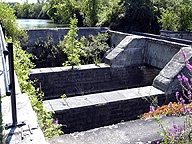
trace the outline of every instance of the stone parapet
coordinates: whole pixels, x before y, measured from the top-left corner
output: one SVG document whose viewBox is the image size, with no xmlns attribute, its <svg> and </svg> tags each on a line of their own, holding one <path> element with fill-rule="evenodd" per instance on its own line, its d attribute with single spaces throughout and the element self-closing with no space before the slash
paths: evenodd
<svg viewBox="0 0 192 144">
<path fill-rule="evenodd" d="M 189 70 L 185 67 L 184 59 L 181 52 L 183 50 L 186 54 L 186 58 L 190 61 L 188 62 L 192 63 L 192 56 L 191 47 L 184 47 L 175 55 L 172 58 L 169 62 L 160 72 L 156 77 L 153 82 L 153 86 L 154 86 L 164 91 L 168 95 L 175 94 L 176 91 L 181 91 L 181 87 L 178 79 L 177 76 L 182 73 L 188 77 Z"/>
<path fill-rule="evenodd" d="M 40 87 L 41 84 L 41 89 L 45 94 L 44 99 L 48 99 L 57 98 L 64 94 L 68 96 L 79 95 L 84 95 L 84 94 L 115 90 L 119 89 L 123 89 L 141 86 L 151 85 L 154 78 L 160 71 L 152 67 L 143 66 L 137 67 L 139 66 L 121 67 L 112 68 L 104 64 L 100 64 L 100 66 L 96 66 L 93 64 L 89 65 L 75 66 L 73 70 L 69 67 L 42 68 L 38 69 L 33 69 L 31 72 L 30 79 L 33 80 L 38 79 L 37 84 L 36 82 L 36 87 Z"/>
</svg>

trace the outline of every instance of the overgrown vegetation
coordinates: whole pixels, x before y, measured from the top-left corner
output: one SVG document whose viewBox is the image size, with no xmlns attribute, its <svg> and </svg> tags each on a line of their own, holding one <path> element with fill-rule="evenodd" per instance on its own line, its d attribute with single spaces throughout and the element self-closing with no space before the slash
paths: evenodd
<svg viewBox="0 0 192 144">
<path fill-rule="evenodd" d="M 8 5 L 4 3 L 0 3 L 0 21 L 1 21 L 3 26 L 6 26 L 6 35 L 8 38 L 12 38 L 13 42 L 15 40 L 21 40 L 21 38 L 24 42 L 27 38 L 27 35 L 26 34 L 23 30 L 19 30 L 17 27 L 16 18 L 14 14 L 14 10 Z"/>
<path fill-rule="evenodd" d="M 78 29 L 77 25 L 78 21 L 76 18 L 72 19 L 71 17 L 70 29 L 68 33 L 64 38 L 64 39 L 57 44 L 53 44 L 52 36 L 50 35 L 49 34 L 47 42 L 38 42 L 35 48 L 39 50 L 32 53 L 36 56 L 36 58 L 32 60 L 37 66 L 38 67 L 49 67 L 54 66 L 52 67 L 59 66 L 63 66 L 61 65 L 67 66 L 69 65 L 73 67 L 74 65 L 89 64 L 93 64 L 93 63 L 97 65 L 103 61 L 104 56 L 106 53 L 110 48 L 107 42 L 108 42 L 108 38 L 109 38 L 107 33 L 102 34 L 100 33 L 99 32 L 97 36 L 90 35 L 86 38 L 85 36 L 79 38 L 77 33 L 79 29 Z"/>
<path fill-rule="evenodd" d="M 159 19 L 159 22 L 162 23 L 162 28 L 168 30 L 180 30 L 178 31 L 191 30 L 192 28 L 192 0 L 180 0 L 174 1 L 176 0 L 171 0 L 170 2 L 166 1 L 167 5 L 164 4 L 161 10 L 160 9 L 161 15 Z"/>
<path fill-rule="evenodd" d="M 32 53 L 34 58 L 31 59 L 31 60 L 34 64 L 35 62 L 36 68 L 53 67 L 57 67 L 62 66 L 62 63 L 67 60 L 67 58 L 66 54 L 62 52 L 62 49 L 53 43 L 53 37 L 52 35 L 48 35 L 46 41 L 38 41 L 36 44 L 36 46 Z"/>
<path fill-rule="evenodd" d="M 24 31 L 18 30 L 16 25 L 15 20 L 16 19 L 10 6 L 9 6 L 4 3 L 0 3 L 0 8 L 1 13 L 0 14 L 0 18 L 7 29 L 7 42 L 12 41 L 14 42 L 14 61 L 15 71 L 17 75 L 19 82 L 21 90 L 23 93 L 27 93 L 31 102 L 33 109 L 36 113 L 38 120 L 39 125 L 43 132 L 46 138 L 47 137 L 52 137 L 57 135 L 62 134 L 62 131 L 60 130 L 61 126 L 59 123 L 52 118 L 52 113 L 48 113 L 47 111 L 43 109 L 43 100 L 42 102 L 43 92 L 40 90 L 35 88 L 33 85 L 34 82 L 30 81 L 28 81 L 29 77 L 29 70 L 35 66 L 30 60 L 32 55 L 21 49 L 20 42 L 17 40 L 22 39 L 22 41 L 26 34 L 25 35 Z"/>
</svg>

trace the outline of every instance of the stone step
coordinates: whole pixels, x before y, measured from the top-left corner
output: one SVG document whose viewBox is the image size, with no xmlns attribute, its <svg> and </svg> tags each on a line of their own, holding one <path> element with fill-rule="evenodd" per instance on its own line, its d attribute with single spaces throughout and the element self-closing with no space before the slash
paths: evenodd
<svg viewBox="0 0 192 144">
<path fill-rule="evenodd" d="M 150 103 L 143 99 L 157 96 L 159 103 L 164 103 L 165 99 L 164 92 L 152 86 L 148 86 L 144 87 L 129 89 L 121 90 L 109 92 L 99 93 L 80 96 L 65 98 L 67 99 L 59 98 L 61 99 L 48 100 L 44 101 L 44 108 L 48 111 L 55 111 L 54 118 L 58 120 L 60 124 L 64 124 L 62 130 L 66 133 L 70 133 L 79 131 L 83 131 L 91 129 L 109 125 L 118 123 L 123 121 L 127 121 L 137 119 L 139 115 L 149 111 Z"/>
<path fill-rule="evenodd" d="M 124 122 L 113 125 L 97 128 L 90 130 L 81 132 L 77 132 L 69 134 L 66 134 L 59 136 L 54 137 L 48 140 L 52 144 L 155 144 L 158 142 L 156 141 L 161 141 L 162 137 L 161 135 L 156 132 L 162 132 L 162 130 L 157 122 L 154 118 L 150 118 L 150 119 L 143 120 L 141 119 Z M 163 122 L 165 128 L 169 127 L 169 129 L 173 129 L 173 124 L 179 125 L 183 125 L 184 123 L 185 117 L 170 117 L 162 116 L 159 120 Z"/>
</svg>

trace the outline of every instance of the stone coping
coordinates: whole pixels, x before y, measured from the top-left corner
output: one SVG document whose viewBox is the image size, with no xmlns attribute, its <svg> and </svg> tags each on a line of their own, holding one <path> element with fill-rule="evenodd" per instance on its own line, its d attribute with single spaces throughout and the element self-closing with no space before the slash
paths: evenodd
<svg viewBox="0 0 192 144">
<path fill-rule="evenodd" d="M 35 28 L 31 29 L 25 29 L 26 31 L 31 30 L 29 31 L 42 30 L 68 30 L 71 28 L 67 27 L 63 27 L 65 28 L 37 28 L 33 29 Z M 99 29 L 104 30 L 108 30 L 108 28 L 106 27 L 78 27 L 79 30 L 83 29 L 81 30 L 92 29 L 96 29 L 101 30 Z"/>
<path fill-rule="evenodd" d="M 61 98 L 57 99 L 49 100 L 44 101 L 44 107 L 47 111 L 51 112 L 52 111 L 60 111 L 69 109 L 73 108 L 84 107 L 94 105 L 101 105 L 103 104 L 112 102 L 125 100 L 138 98 L 156 95 L 163 95 L 164 93 L 164 92 L 152 86 L 145 86 L 147 87 L 134 88 L 130 89 L 120 90 L 109 92 L 98 93 L 81 96 L 72 97 L 66 98 L 65 99 Z"/>
<path fill-rule="evenodd" d="M 72 66 L 67 66 L 63 67 L 56 67 L 40 68 L 32 69 L 30 73 L 30 74 L 43 73 L 57 72 L 62 71 L 68 71 L 72 70 Z M 92 64 L 84 65 L 74 66 L 74 70 L 78 70 L 93 69 L 105 68 L 110 67 L 106 64 L 103 63 L 99 64 L 99 66 L 94 65 L 96 64 Z"/>
</svg>

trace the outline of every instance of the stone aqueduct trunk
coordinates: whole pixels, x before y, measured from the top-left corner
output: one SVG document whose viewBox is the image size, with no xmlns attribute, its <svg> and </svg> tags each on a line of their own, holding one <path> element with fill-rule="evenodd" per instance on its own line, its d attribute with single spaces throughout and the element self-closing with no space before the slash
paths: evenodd
<svg viewBox="0 0 192 144">
<path fill-rule="evenodd" d="M 126 79 L 130 79 L 130 74 L 133 76 L 132 74 L 135 73 L 134 77 L 142 81 L 140 84 L 143 85 L 151 85 L 153 80 L 154 86 L 162 90 L 167 91 L 164 87 L 172 84 L 173 80 L 177 74 L 182 71 L 175 71 L 171 69 L 168 73 L 173 73 L 171 80 L 167 81 L 162 81 L 168 77 L 163 75 L 164 71 L 168 68 L 170 64 L 169 62 L 175 54 L 177 54 L 182 47 L 188 47 L 188 45 L 183 44 L 144 36 L 140 36 L 124 33 L 119 32 L 111 31 L 105 28 L 90 28 L 88 29 L 84 28 L 80 28 L 79 36 L 84 33 L 90 34 L 91 32 L 96 34 L 98 32 L 108 32 L 110 35 L 110 45 L 116 47 L 110 50 L 105 58 L 105 63 L 111 67 L 103 67 L 100 69 L 108 69 L 105 75 L 102 71 L 102 73 L 107 77 L 101 78 L 104 81 L 97 81 L 97 76 L 89 75 L 94 77 L 91 82 L 95 81 L 96 85 L 95 84 L 92 92 L 99 92 L 100 85 L 103 91 L 107 91 L 111 89 L 103 86 L 105 84 L 113 87 L 111 90 L 118 88 L 125 88 L 134 87 L 134 81 L 130 81 L 133 85 L 124 85 L 123 87 L 119 87 L 113 84 L 112 83 L 131 83 Z M 52 80 L 57 74 L 60 78 L 68 75 L 63 76 L 62 72 L 67 73 L 63 68 L 55 68 L 51 69 L 41 69 L 32 71 L 31 79 L 38 78 L 40 83 L 42 83 L 42 88 L 44 88 L 46 94 L 46 90 L 56 88 L 51 92 L 47 92 L 47 95 L 58 95 L 56 92 L 59 92 L 59 95 L 65 93 L 69 92 L 69 95 L 86 93 L 89 93 L 87 89 L 86 92 L 73 93 L 68 90 L 62 91 L 62 89 L 76 85 L 74 89 L 84 89 L 88 87 L 89 91 L 93 88 L 89 87 L 94 84 L 92 83 L 88 84 L 85 80 L 90 81 L 88 80 L 92 78 L 84 78 L 84 76 L 88 76 L 88 74 L 77 75 L 82 72 L 82 69 L 76 69 L 73 73 L 76 73 L 75 77 L 74 82 L 69 82 L 68 80 L 63 80 L 62 82 L 58 82 L 57 80 Z M 31 30 L 27 33 L 34 35 L 34 40 L 39 35 L 41 40 L 48 34 L 56 34 L 54 38 L 58 39 L 62 39 L 63 35 L 68 32 L 66 30 L 60 29 L 51 29 L 47 30 Z M 90 70 L 86 69 L 88 71 L 97 71 L 98 69 L 97 67 Z M 65 83 L 67 84 L 62 88 L 61 83 Z M 159 76 L 158 74 L 161 69 L 163 69 Z M 110 84 L 108 83 L 111 79 L 113 82 Z M 35 34 L 36 31 L 39 34 Z M 101 72 L 97 72 L 98 75 Z M 37 76 L 41 74 L 43 76 Z M 52 75 L 49 78 L 48 75 Z M 54 85 L 50 85 L 51 82 Z M 156 78 L 154 76 L 158 75 Z M 114 76 L 116 80 L 114 81 Z M 119 78 L 117 81 L 117 76 Z M 75 71 L 78 71 L 77 74 Z M 81 88 L 78 87 L 81 85 Z M 59 69 L 59 71 L 55 70 Z M 151 71 L 152 73 L 148 72 Z M 69 83 L 65 82 L 68 81 Z M 57 86 L 58 83 L 60 84 Z M 139 73 L 139 75 L 136 74 Z"/>
</svg>

